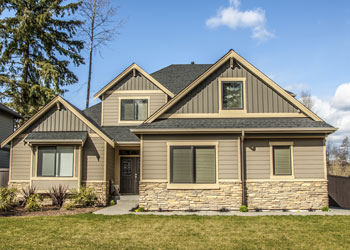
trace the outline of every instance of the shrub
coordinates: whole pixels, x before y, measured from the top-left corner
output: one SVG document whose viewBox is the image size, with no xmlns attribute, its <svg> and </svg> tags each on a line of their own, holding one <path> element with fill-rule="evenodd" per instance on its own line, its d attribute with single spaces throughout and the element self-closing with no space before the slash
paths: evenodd
<svg viewBox="0 0 350 250">
<path fill-rule="evenodd" d="M 244 205 L 242 205 L 239 210 L 241 211 L 239 212 L 248 212 L 248 208 Z"/>
<path fill-rule="evenodd" d="M 49 194 L 52 200 L 53 205 L 57 205 L 61 208 L 62 207 L 64 202 L 68 197 L 67 186 L 64 186 L 60 184 L 58 187 L 54 186 L 49 189 Z"/>
<path fill-rule="evenodd" d="M 328 206 L 324 206 L 322 209 L 322 211 L 327 212 L 329 211 L 329 207 Z"/>
<path fill-rule="evenodd" d="M 35 194 L 36 192 L 36 187 L 34 186 L 30 187 L 29 185 L 27 188 L 22 188 L 22 190 L 23 198 L 21 202 L 21 206 L 26 207 L 26 205 L 31 196 Z"/>
<path fill-rule="evenodd" d="M 33 194 L 32 193 L 26 201 L 26 203 L 25 208 L 29 211 L 37 211 L 41 209 L 42 207 L 42 206 L 41 202 L 43 201 L 43 197 L 40 195 L 36 193 Z"/>
<path fill-rule="evenodd" d="M 73 203 L 67 203 L 64 205 L 64 209 L 67 210 L 74 210 L 75 206 Z"/>
<path fill-rule="evenodd" d="M 110 201 L 110 206 L 111 206 L 115 205 L 115 201 L 113 200 Z"/>
<path fill-rule="evenodd" d="M 6 212 L 12 209 L 15 205 L 15 199 L 17 191 L 18 190 L 14 188 L 2 187 L 4 188 L 0 188 L 0 211 L 4 211 Z"/>
<path fill-rule="evenodd" d="M 144 207 L 139 207 L 134 210 L 136 212 L 145 212 L 145 211 Z"/>
<path fill-rule="evenodd" d="M 75 204 L 84 207 L 89 207 L 95 205 L 97 202 L 97 197 L 94 192 L 93 189 L 82 186 L 79 190 L 73 190 L 72 193 L 72 197 L 74 201 Z"/>
</svg>

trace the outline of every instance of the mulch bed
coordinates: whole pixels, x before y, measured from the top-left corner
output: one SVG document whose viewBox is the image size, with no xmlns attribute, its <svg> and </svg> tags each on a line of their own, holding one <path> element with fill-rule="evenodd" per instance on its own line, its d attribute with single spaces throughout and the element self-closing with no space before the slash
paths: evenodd
<svg viewBox="0 0 350 250">
<path fill-rule="evenodd" d="M 24 216 L 49 216 L 68 215 L 83 214 L 87 213 L 91 213 L 100 209 L 102 208 L 100 207 L 96 207 L 80 208 L 76 208 L 72 210 L 59 209 L 58 207 L 54 206 L 43 206 L 43 208 L 39 211 L 29 212 L 23 208 L 21 207 L 17 207 L 13 210 L 8 212 L 0 212 L 0 217 Z"/>
</svg>

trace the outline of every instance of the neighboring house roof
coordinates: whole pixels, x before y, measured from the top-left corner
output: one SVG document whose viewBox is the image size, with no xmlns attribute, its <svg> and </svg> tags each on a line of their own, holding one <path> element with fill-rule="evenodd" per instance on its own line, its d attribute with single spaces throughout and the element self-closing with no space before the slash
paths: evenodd
<svg viewBox="0 0 350 250">
<path fill-rule="evenodd" d="M 20 119 L 22 118 L 19 114 L 6 106 L 0 103 L 0 110 L 1 110 L 10 114 L 15 117 L 15 118 Z"/>
<path fill-rule="evenodd" d="M 265 131 L 268 129 L 279 130 L 277 129 L 300 130 L 310 130 L 308 129 L 317 130 L 334 131 L 336 129 L 324 121 L 315 121 L 310 118 L 194 118 L 178 119 L 174 118 L 172 119 L 160 119 L 150 123 L 143 123 L 135 129 L 131 130 L 135 132 L 140 131 L 169 129 L 176 130 L 186 129 L 190 132 L 194 132 L 194 129 L 236 129 L 239 131 L 253 129 L 261 129 Z"/>
<path fill-rule="evenodd" d="M 136 70 L 149 80 L 161 90 L 165 93 L 171 97 L 174 97 L 174 93 L 172 92 L 146 72 L 139 66 L 137 64 L 133 63 L 104 87 L 94 95 L 94 99 L 95 99 L 102 96 L 104 93 L 110 89 L 121 80 L 129 73 L 134 70 Z"/>
<path fill-rule="evenodd" d="M 39 142 L 37 143 L 50 142 L 78 142 L 83 144 L 87 138 L 88 133 L 85 131 L 81 131 L 69 132 L 63 131 L 65 132 L 35 132 L 29 133 L 27 137 L 25 139 L 26 142 L 32 143 Z"/>
<path fill-rule="evenodd" d="M 322 121 L 322 119 L 302 104 L 296 99 L 268 77 L 238 54 L 232 49 L 222 57 L 214 64 L 211 66 L 203 73 L 194 80 L 187 86 L 183 89 L 172 99 L 164 105 L 149 117 L 145 122 L 146 123 L 152 122 L 163 114 L 192 90 L 200 84 L 216 70 L 229 60 L 230 60 L 230 64 L 236 62 L 243 66 L 249 70 L 258 77 L 270 87 L 282 96 L 288 101 L 302 111 L 302 112 L 316 121 Z"/>
</svg>

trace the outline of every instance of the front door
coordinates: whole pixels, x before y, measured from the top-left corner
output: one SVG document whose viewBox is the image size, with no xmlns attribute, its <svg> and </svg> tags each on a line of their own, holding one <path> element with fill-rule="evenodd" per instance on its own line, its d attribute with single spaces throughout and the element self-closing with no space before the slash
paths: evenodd
<svg viewBox="0 0 350 250">
<path fill-rule="evenodd" d="M 139 193 L 139 189 L 140 167 L 140 158 L 138 157 L 122 157 L 121 160 L 120 169 L 121 173 L 121 177 L 120 182 L 121 180 L 120 192 L 123 194 L 137 194 Z"/>
</svg>

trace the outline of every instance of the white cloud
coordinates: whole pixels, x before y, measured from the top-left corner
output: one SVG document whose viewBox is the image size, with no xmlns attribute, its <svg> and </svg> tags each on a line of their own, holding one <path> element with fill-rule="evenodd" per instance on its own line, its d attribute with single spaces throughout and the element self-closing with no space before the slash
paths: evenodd
<svg viewBox="0 0 350 250">
<path fill-rule="evenodd" d="M 266 23 L 265 12 L 260 7 L 254 10 L 250 10 L 242 11 L 239 8 L 240 4 L 240 0 L 229 0 L 230 5 L 228 7 L 219 9 L 216 16 L 210 18 L 206 21 L 206 25 L 210 28 L 215 28 L 221 26 L 226 26 L 234 30 L 238 28 L 250 28 L 252 31 L 252 37 L 261 40 L 266 40 L 275 36 L 270 32 L 266 28 Z"/>
<path fill-rule="evenodd" d="M 333 134 L 329 136 L 329 139 L 339 144 L 346 136 L 350 136 L 350 89 L 350 83 L 345 83 L 338 86 L 334 95 L 328 98 L 320 98 L 316 96 L 312 96 L 314 103 L 313 111 L 323 119 L 330 124 L 339 130 Z"/>
<path fill-rule="evenodd" d="M 284 87 L 285 89 L 290 91 L 294 93 L 298 93 L 304 90 L 310 89 L 309 88 L 308 84 L 302 83 L 295 83 Z"/>
</svg>

